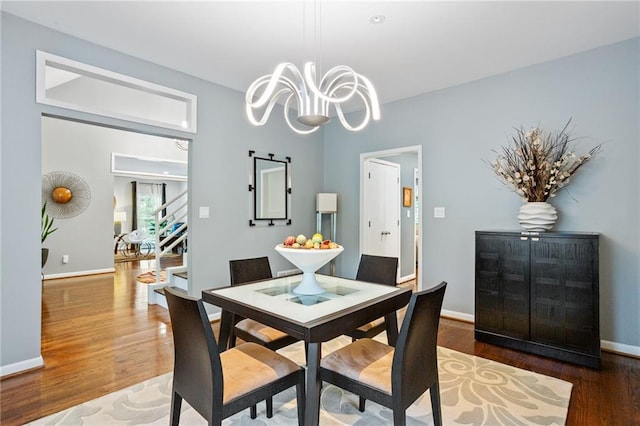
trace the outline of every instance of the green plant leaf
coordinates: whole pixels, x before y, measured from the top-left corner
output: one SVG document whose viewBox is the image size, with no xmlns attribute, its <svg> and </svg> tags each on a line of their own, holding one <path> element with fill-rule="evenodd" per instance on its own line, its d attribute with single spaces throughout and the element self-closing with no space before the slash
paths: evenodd
<svg viewBox="0 0 640 426">
<path fill-rule="evenodd" d="M 49 216 L 46 212 L 46 200 L 43 204 L 41 211 L 41 243 L 44 243 L 47 237 L 57 230 L 59 228 L 53 228 L 54 218 L 49 217 Z"/>
</svg>

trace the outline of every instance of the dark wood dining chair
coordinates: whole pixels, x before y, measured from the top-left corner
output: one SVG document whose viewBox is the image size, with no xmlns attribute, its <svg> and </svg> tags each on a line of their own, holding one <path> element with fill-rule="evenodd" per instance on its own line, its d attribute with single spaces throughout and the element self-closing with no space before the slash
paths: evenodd
<svg viewBox="0 0 640 426">
<path fill-rule="evenodd" d="M 293 386 L 297 386 L 298 424 L 302 425 L 304 421 L 305 394 L 304 369 L 285 357 L 256 343 L 245 343 L 224 352 L 219 352 L 202 300 L 191 297 L 169 287 L 164 288 L 170 315 L 174 344 L 174 365 L 171 410 L 170 416 L 172 425 L 179 425 L 182 400 L 186 400 L 200 415 L 207 419 L 209 425 L 220 425 L 223 419 L 247 408 L 251 408 L 251 418 L 257 417 L 255 407 L 257 403 Z"/>
<path fill-rule="evenodd" d="M 440 314 L 447 283 L 443 282 L 433 288 L 415 293 L 411 297 L 402 325 L 395 348 L 372 339 L 366 338 L 358 340 L 322 358 L 320 369 L 321 380 L 335 385 L 359 396 L 359 410 L 364 411 L 367 398 L 393 410 L 393 422 L 395 426 L 402 426 L 406 424 L 406 409 L 428 389 L 430 393 L 434 421 L 434 425 L 442 425 L 437 358 L 437 338 Z"/>
<path fill-rule="evenodd" d="M 397 280 L 398 258 L 363 254 L 360 259 L 359 265 L 356 276 L 356 280 L 389 285 L 396 286 Z M 386 330 L 385 318 L 379 318 L 352 331 L 345 334 L 353 339 L 352 341 L 363 338 L 372 338 Z"/>
<path fill-rule="evenodd" d="M 280 349 L 300 340 L 290 336 L 285 333 L 251 319 L 239 319 L 235 316 L 234 321 L 235 325 L 232 333 L 230 337 L 230 347 L 234 347 L 236 343 L 236 336 L 246 342 L 253 342 L 274 350 Z M 229 260 L 231 285 L 272 278 L 272 272 L 270 266 L 268 256 L 263 257 L 233 260 Z"/>
<path fill-rule="evenodd" d="M 229 347 L 232 348 L 236 346 L 236 338 L 239 338 L 246 342 L 252 342 L 258 344 L 275 351 L 284 347 L 291 345 L 299 340 L 281 331 L 249 318 L 243 318 L 233 315 L 231 323 L 235 324 L 229 338 Z M 238 284 L 272 278 L 272 273 L 268 257 L 263 257 L 229 260 L 230 272 L 231 286 Z M 267 417 L 271 419 L 273 411 L 273 405 L 272 398 L 266 398 L 266 405 Z M 305 344 L 305 354 L 308 348 Z"/>
</svg>

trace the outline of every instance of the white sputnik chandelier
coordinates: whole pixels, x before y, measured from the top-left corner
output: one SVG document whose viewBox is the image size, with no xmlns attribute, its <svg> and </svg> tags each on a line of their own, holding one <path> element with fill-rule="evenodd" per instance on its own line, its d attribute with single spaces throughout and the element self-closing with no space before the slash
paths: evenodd
<svg viewBox="0 0 640 426">
<path fill-rule="evenodd" d="M 378 99 L 375 89 L 370 81 L 347 66 L 336 66 L 327 71 L 318 84 L 316 74 L 316 62 L 309 61 L 304 64 L 303 74 L 293 63 L 280 63 L 272 74 L 263 76 L 254 81 L 247 90 L 245 108 L 248 119 L 255 126 L 265 125 L 277 101 L 284 101 L 284 116 L 287 123 L 292 130 L 300 134 L 310 134 L 329 121 L 329 109 L 333 106 L 340 121 L 345 128 L 351 131 L 360 131 L 372 120 L 380 120 L 380 111 Z M 359 124 L 353 125 L 346 120 L 343 106 L 350 102 L 361 102 L 364 107 L 364 117 Z M 290 117 L 291 108 L 297 110 L 297 126 Z M 319 37 L 319 25 L 316 24 L 316 45 Z M 260 118 L 256 118 L 256 113 L 260 114 Z M 315 13 L 318 20 L 319 13 Z"/>
</svg>

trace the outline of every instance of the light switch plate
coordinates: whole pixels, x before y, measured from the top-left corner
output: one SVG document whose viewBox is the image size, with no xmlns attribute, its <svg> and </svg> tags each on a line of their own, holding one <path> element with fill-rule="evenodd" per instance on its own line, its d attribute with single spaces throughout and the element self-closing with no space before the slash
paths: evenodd
<svg viewBox="0 0 640 426">
<path fill-rule="evenodd" d="M 199 209 L 199 218 L 209 218 L 210 216 L 209 206 L 204 207 L 201 206 Z"/>
<path fill-rule="evenodd" d="M 434 210 L 434 218 L 445 218 L 445 208 L 443 207 L 435 207 Z"/>
</svg>

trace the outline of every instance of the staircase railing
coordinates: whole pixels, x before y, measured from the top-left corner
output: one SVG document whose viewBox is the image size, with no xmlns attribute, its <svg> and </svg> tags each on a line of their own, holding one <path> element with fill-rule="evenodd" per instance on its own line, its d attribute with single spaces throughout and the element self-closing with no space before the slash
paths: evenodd
<svg viewBox="0 0 640 426">
<path fill-rule="evenodd" d="M 155 220 L 154 228 L 155 234 L 156 284 L 161 284 L 161 268 L 160 261 L 161 257 L 172 250 L 178 245 L 182 245 L 187 240 L 188 234 L 188 224 L 186 220 L 188 212 L 188 206 L 187 189 L 172 199 L 157 208 L 153 213 Z M 173 224 L 181 223 L 182 224 L 174 229 Z M 167 213 L 163 216 L 162 213 L 166 208 Z"/>
</svg>

